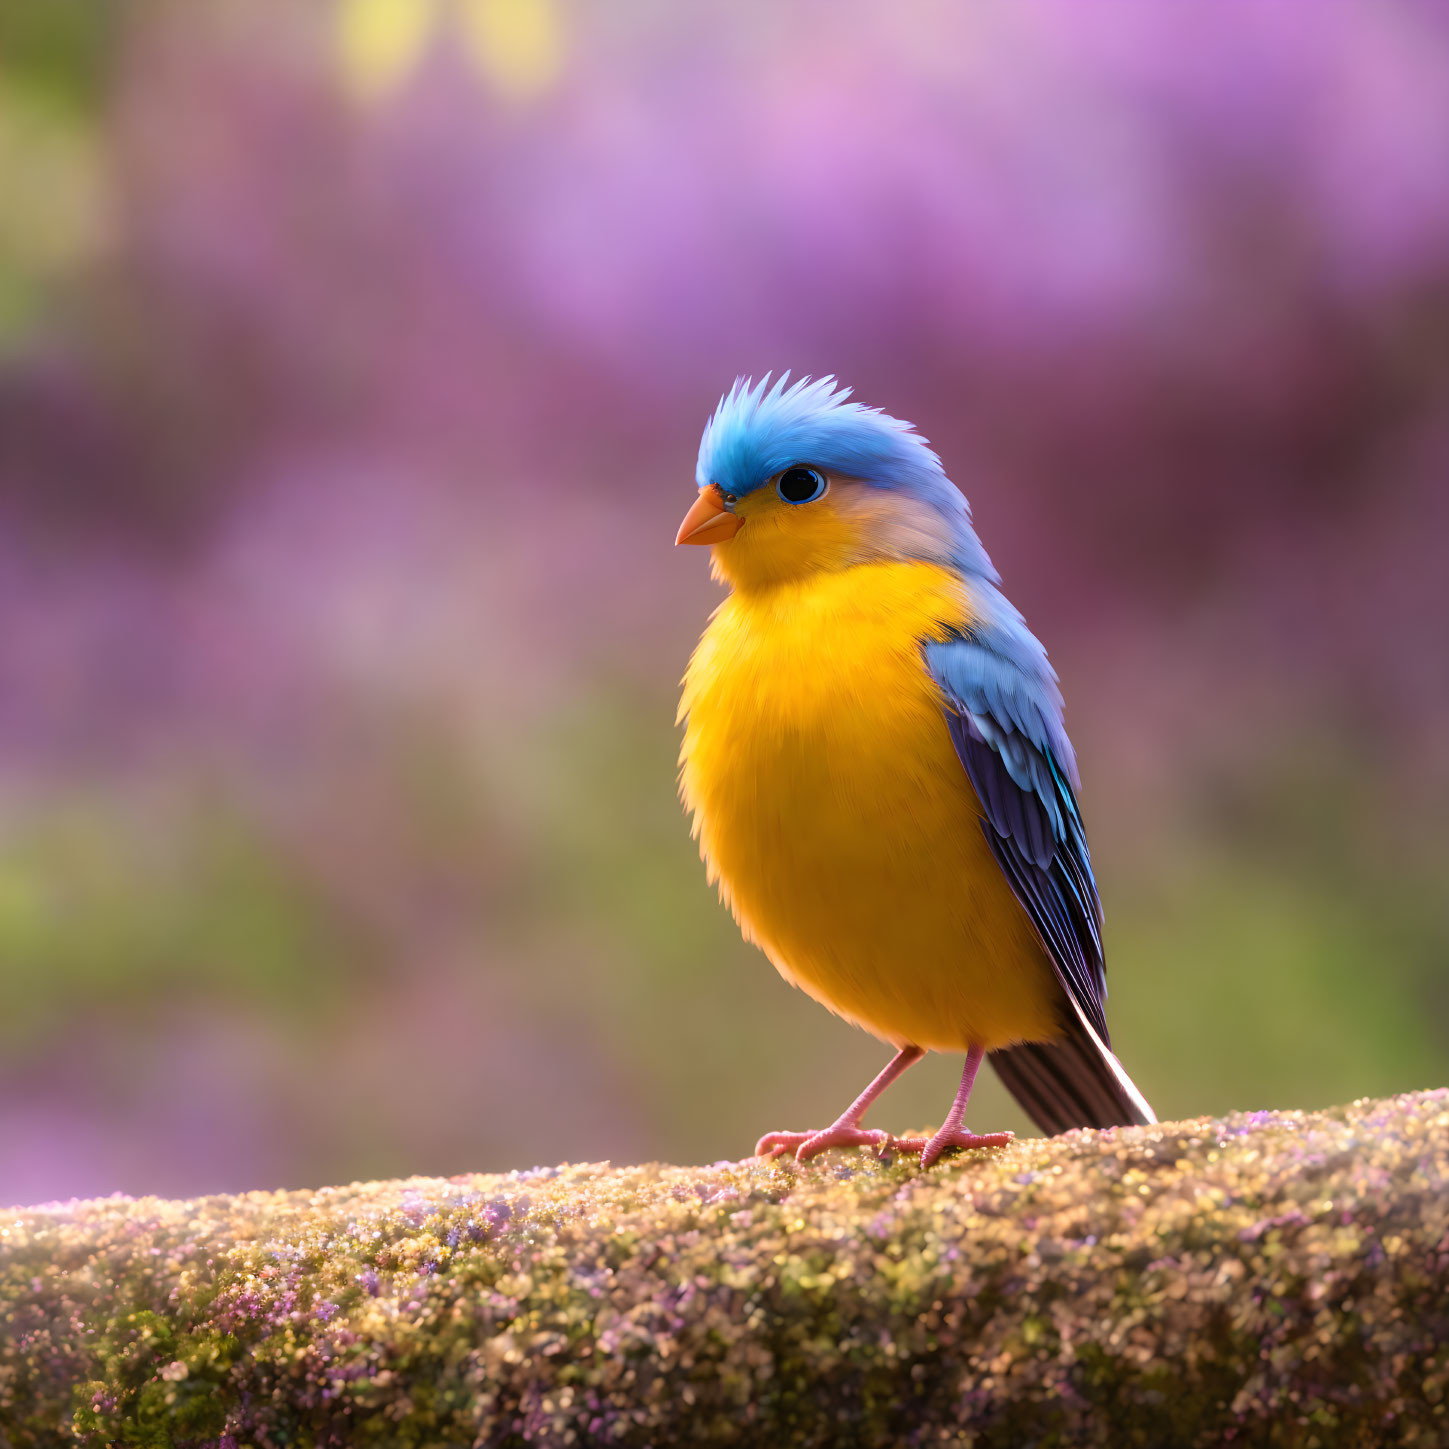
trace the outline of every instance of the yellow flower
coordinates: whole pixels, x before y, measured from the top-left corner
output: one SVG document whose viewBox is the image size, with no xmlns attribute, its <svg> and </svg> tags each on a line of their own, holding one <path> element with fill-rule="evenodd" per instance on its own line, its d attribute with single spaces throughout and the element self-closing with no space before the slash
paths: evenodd
<svg viewBox="0 0 1449 1449">
<path fill-rule="evenodd" d="M 362 99 L 373 99 L 399 88 L 421 60 L 435 31 L 443 0 L 341 0 L 337 12 L 337 34 L 342 71 L 348 83 Z"/>
<path fill-rule="evenodd" d="M 521 100 L 547 90 L 560 73 L 563 51 L 561 21 L 556 0 L 339 0 L 336 13 L 338 55 L 346 83 L 362 100 L 377 100 L 401 88 L 416 71 L 438 38 L 454 28 L 464 56 L 479 75 L 504 94 Z"/>
<path fill-rule="evenodd" d="M 482 73 L 506 93 L 521 98 L 547 90 L 559 73 L 562 57 L 561 28 L 555 0 L 458 0 L 465 46 Z"/>
</svg>

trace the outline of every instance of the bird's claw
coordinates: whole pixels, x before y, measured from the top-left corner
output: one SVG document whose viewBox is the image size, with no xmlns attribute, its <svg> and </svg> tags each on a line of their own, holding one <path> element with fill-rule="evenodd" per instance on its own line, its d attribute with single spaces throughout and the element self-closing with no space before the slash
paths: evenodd
<svg viewBox="0 0 1449 1449">
<path fill-rule="evenodd" d="M 802 1164 L 818 1153 L 831 1147 L 847 1147 L 868 1146 L 874 1148 L 878 1154 L 886 1150 L 892 1141 L 890 1133 L 877 1129 L 866 1129 L 850 1125 L 837 1123 L 827 1128 L 812 1132 L 775 1131 L 765 1134 L 756 1144 L 755 1155 L 775 1159 L 786 1153 L 792 1153 L 795 1161 Z"/>
<path fill-rule="evenodd" d="M 1010 1132 L 975 1134 L 964 1128 L 951 1128 L 943 1127 L 930 1138 L 916 1137 L 893 1138 L 891 1145 L 892 1150 L 902 1152 L 920 1152 L 920 1164 L 923 1169 L 931 1167 L 948 1149 L 965 1150 L 1002 1147 L 1014 1140 L 1014 1134 Z"/>
</svg>

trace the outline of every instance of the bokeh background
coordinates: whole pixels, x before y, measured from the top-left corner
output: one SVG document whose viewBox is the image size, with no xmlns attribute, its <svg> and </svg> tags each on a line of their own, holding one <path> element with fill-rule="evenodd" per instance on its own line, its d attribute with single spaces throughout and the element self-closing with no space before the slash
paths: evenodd
<svg viewBox="0 0 1449 1449">
<path fill-rule="evenodd" d="M 1063 676 L 1105 904 L 1115 1042 L 1162 1115 L 1313 1105 L 1444 1083 L 1449 1070 L 1449 21 L 1439 5 L 1229 3 L 668 5 L 654 0 L 334 0 L 313 4 L 0 0 L 0 1200 L 295 1185 L 584 1159 L 703 1161 L 746 1154 L 759 1130 L 827 1122 L 885 1059 L 883 1048 L 789 989 L 737 934 L 705 883 L 675 797 L 676 679 L 715 595 L 699 551 L 672 549 L 704 416 L 738 372 L 833 372 L 931 437 L 972 502 L 987 545 Z M 947 1107 L 958 1064 L 933 1058 L 885 1100 L 882 1125 L 933 1125 Z M 981 1090 L 974 1126 L 1028 1126 L 994 1082 Z"/>
</svg>

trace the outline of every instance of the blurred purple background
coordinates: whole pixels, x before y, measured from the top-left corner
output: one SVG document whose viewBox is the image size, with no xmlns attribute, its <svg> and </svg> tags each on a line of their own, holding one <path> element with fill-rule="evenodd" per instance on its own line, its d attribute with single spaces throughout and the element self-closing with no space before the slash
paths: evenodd
<svg viewBox="0 0 1449 1449">
<path fill-rule="evenodd" d="M 1062 673 L 1106 908 L 1115 1042 L 1162 1115 L 1318 1104 L 1443 1083 L 1449 1063 L 1449 165 L 1449 23 L 1434 5 L 1289 7 L 984 2 L 971 7 L 566 5 L 550 0 L 357 0 L 315 5 L 0 2 L 0 958 L 0 1202 L 114 1191 L 176 1194 L 597 1159 L 740 1157 L 762 1129 L 827 1121 L 883 1060 L 884 1049 L 785 986 L 712 900 L 675 798 L 675 682 L 716 594 L 698 552 L 671 549 L 705 415 L 738 372 L 838 373 L 867 401 L 917 422 L 972 500 L 985 542 Z M 932 1124 L 947 1106 L 957 1064 L 933 1059 L 882 1104 L 883 1126 Z M 1027 1127 L 993 1081 L 972 1125 Z"/>
</svg>

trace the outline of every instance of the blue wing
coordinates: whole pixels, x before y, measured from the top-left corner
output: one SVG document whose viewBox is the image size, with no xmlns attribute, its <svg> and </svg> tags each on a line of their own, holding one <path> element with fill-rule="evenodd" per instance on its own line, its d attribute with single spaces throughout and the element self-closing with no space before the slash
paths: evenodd
<svg viewBox="0 0 1449 1449">
<path fill-rule="evenodd" d="M 1084 829 L 1073 786 L 1076 776 L 1075 758 L 1061 722 L 1061 698 L 1041 645 L 1023 627 L 1005 634 L 964 632 L 946 641 L 923 646 L 927 666 L 945 696 L 949 729 L 958 755 L 979 798 L 983 812 L 982 829 L 998 863 L 1049 952 L 1062 983 L 1105 1046 L 1109 1042 L 1104 1009 L 1106 986 L 1101 936 L 1102 914 Z"/>
</svg>

